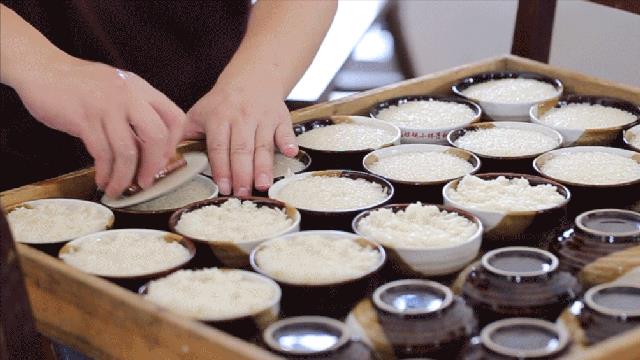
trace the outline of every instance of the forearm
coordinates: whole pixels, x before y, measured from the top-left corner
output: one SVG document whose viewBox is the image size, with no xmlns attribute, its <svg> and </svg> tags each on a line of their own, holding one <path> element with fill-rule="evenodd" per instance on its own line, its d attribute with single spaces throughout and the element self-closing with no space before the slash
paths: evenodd
<svg viewBox="0 0 640 360">
<path fill-rule="evenodd" d="M 219 82 L 225 82 L 229 84 L 243 84 L 246 78 L 248 82 L 265 81 L 272 85 L 279 95 L 284 99 L 295 85 L 311 62 L 324 37 L 331 23 L 337 7 L 337 0 L 313 1 L 289 0 L 260 0 L 254 6 L 250 17 L 246 34 L 238 50 L 220 77 Z"/>
<path fill-rule="evenodd" d="M 0 82 L 15 88 L 20 86 L 26 80 L 38 74 L 46 74 L 46 69 L 73 61 L 73 58 L 56 47 L 37 30 L 12 10 L 0 3 L 0 65 Z"/>
</svg>

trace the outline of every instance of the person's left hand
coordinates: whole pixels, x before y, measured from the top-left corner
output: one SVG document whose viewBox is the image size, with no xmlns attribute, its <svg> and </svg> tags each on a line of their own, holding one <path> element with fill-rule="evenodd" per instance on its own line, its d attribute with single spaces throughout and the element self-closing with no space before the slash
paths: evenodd
<svg viewBox="0 0 640 360">
<path fill-rule="evenodd" d="M 269 188 L 273 182 L 272 169 L 275 144 L 284 155 L 291 157 L 297 155 L 298 149 L 289 113 L 282 98 L 282 91 L 276 87 L 267 79 L 254 78 L 246 81 L 238 79 L 231 81 L 219 80 L 211 91 L 201 98 L 187 113 L 188 122 L 185 131 L 184 139 L 197 139 L 205 136 L 213 177 L 223 195 L 228 195 L 232 192 L 237 196 L 250 196 L 253 185 L 258 189 L 263 191 Z"/>
</svg>

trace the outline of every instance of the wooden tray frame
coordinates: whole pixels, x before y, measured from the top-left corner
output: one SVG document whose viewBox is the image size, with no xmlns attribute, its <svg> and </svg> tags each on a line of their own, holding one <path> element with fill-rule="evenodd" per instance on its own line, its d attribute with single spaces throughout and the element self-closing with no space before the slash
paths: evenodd
<svg viewBox="0 0 640 360">
<path fill-rule="evenodd" d="M 76 348 L 90 356 L 101 359 L 235 359 L 276 359 L 274 355 L 256 346 L 205 325 L 164 311 L 134 294 L 102 279 L 79 272 L 50 256 L 21 244 L 16 245 L 24 273 L 30 300 L 39 331 L 48 336 Z M 615 96 L 640 105 L 640 88 L 603 80 L 552 66 L 509 55 L 462 66 L 361 93 L 335 101 L 320 104 L 292 112 L 293 123 L 316 117 L 338 114 L 365 114 L 372 105 L 387 98 L 415 94 L 446 94 L 457 79 L 485 71 L 532 71 L 560 78 L 564 83 L 566 92 Z M 85 169 L 52 179 L 0 193 L 0 202 L 5 209 L 21 202 L 38 198 L 57 197 L 88 198 L 95 190 L 93 169 Z M 602 359 L 631 360 L 640 358 L 640 328 L 626 333 L 595 346 L 574 351 L 566 358 L 577 359 Z M 182 150 L 202 149 L 202 143 L 190 143 L 183 146 Z"/>
</svg>

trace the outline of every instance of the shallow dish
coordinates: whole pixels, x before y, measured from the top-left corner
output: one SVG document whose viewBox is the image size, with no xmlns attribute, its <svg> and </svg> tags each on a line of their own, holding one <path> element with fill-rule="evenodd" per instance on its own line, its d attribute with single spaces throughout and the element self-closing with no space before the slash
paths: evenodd
<svg viewBox="0 0 640 360">
<path fill-rule="evenodd" d="M 436 282 L 418 279 L 405 279 L 387 283 L 376 289 L 372 297 L 360 301 L 347 318 L 347 324 L 357 336 L 369 344 L 385 359 L 416 357 L 426 357 L 440 359 L 453 359 L 463 346 L 478 329 L 478 323 L 473 311 L 462 298 L 453 294 L 449 288 Z"/>
<path fill-rule="evenodd" d="M 501 212 L 475 208 L 452 200 L 448 195 L 449 189 L 456 189 L 460 180 L 454 180 L 448 183 L 443 189 L 444 205 L 464 210 L 478 217 L 482 222 L 484 229 L 484 244 L 490 247 L 509 245 L 532 245 L 544 248 L 560 229 L 566 218 L 567 205 L 573 196 L 567 188 L 559 183 L 540 177 L 523 174 L 505 173 L 488 173 L 475 176 L 484 180 L 491 180 L 503 176 L 508 179 L 519 178 L 526 178 L 532 186 L 546 184 L 554 186 L 565 199 L 562 203 L 554 207 L 533 211 L 517 211 Z"/>
<path fill-rule="evenodd" d="M 383 110 L 393 106 L 398 106 L 408 102 L 419 101 L 434 101 L 455 103 L 464 105 L 470 108 L 476 114 L 471 120 L 461 125 L 435 128 L 420 128 L 414 127 L 398 126 L 401 131 L 401 142 L 408 144 L 415 143 L 438 144 L 446 144 L 446 136 L 451 131 L 466 125 L 479 121 L 482 115 L 482 109 L 474 102 L 456 97 L 449 96 L 427 95 L 410 96 L 398 97 L 380 102 L 370 109 L 370 116 L 377 119 L 377 115 Z"/>
<path fill-rule="evenodd" d="M 496 121 L 529 121 L 529 112 L 532 105 L 539 103 L 556 103 L 559 98 L 562 94 L 564 89 L 561 81 L 541 74 L 525 72 L 488 72 L 477 74 L 463 79 L 451 87 L 452 91 L 457 95 L 472 101 L 480 105 L 486 116 Z M 463 95 L 463 91 L 473 85 L 493 80 L 506 79 L 514 79 L 516 78 L 532 79 L 550 84 L 556 89 L 557 93 L 551 97 L 534 102 L 512 103 L 502 103 L 482 101 Z"/>
<path fill-rule="evenodd" d="M 631 128 L 624 131 L 623 136 L 623 140 L 626 145 L 632 150 L 637 151 L 635 152 L 640 152 L 640 146 L 634 144 L 634 141 L 638 142 L 639 140 L 640 142 L 640 125 L 636 125 Z"/>
<path fill-rule="evenodd" d="M 236 317 L 218 318 L 198 318 L 194 319 L 223 330 L 240 338 L 250 339 L 255 337 L 265 328 L 278 319 L 280 311 L 280 303 L 282 292 L 278 284 L 266 277 L 256 273 L 248 271 L 233 269 L 221 269 L 219 270 L 225 272 L 229 271 L 238 272 L 247 277 L 252 278 L 269 285 L 275 292 L 273 299 L 262 308 L 250 314 Z M 138 289 L 138 293 L 142 295 L 148 294 L 150 283 L 146 283 Z"/>
<path fill-rule="evenodd" d="M 603 145 L 620 144 L 620 137 L 623 130 L 632 126 L 640 120 L 640 107 L 632 103 L 622 100 L 614 98 L 599 96 L 573 95 L 568 95 L 560 98 L 559 102 L 555 104 L 549 102 L 535 105 L 531 107 L 529 115 L 532 122 L 553 128 L 562 134 L 564 140 L 563 146 Z M 636 120 L 623 125 L 599 128 L 568 128 L 550 125 L 539 119 L 550 110 L 563 107 L 569 104 L 579 104 L 584 103 L 595 105 L 600 105 L 615 108 L 629 112 L 635 116 Z"/>
<path fill-rule="evenodd" d="M 168 225 L 169 219 L 174 212 L 187 204 L 158 210 L 146 210 L 138 209 L 135 207 L 111 208 L 116 215 L 118 228 L 144 228 L 165 230 L 169 230 Z M 209 188 L 209 196 L 196 200 L 199 201 L 210 198 L 214 198 L 218 196 L 218 187 L 210 178 L 201 175 L 197 175 L 190 181 L 195 181 L 200 183 L 204 186 Z M 170 194 L 169 193 L 150 201 L 154 201 Z M 180 191 L 180 187 L 174 190 L 175 191 Z"/>
<path fill-rule="evenodd" d="M 363 166 L 366 171 L 381 177 L 389 181 L 394 187 L 394 195 L 393 199 L 395 202 L 404 203 L 419 201 L 427 203 L 442 203 L 442 188 L 447 182 L 468 174 L 474 174 L 481 168 L 481 161 L 477 156 L 468 151 L 447 146 L 431 144 L 405 144 L 376 150 L 366 155 L 363 160 Z M 372 169 L 375 163 L 385 158 L 397 155 L 409 153 L 422 153 L 425 152 L 437 152 L 455 156 L 469 163 L 472 168 L 469 173 L 434 181 L 408 181 L 396 179 L 380 174 Z M 414 164 L 406 163 L 408 167 L 415 166 Z"/>
<path fill-rule="evenodd" d="M 313 119 L 294 124 L 293 129 L 297 136 L 314 129 L 339 124 L 354 124 L 367 125 L 390 133 L 390 140 L 380 146 L 354 150 L 318 150 L 309 148 L 304 146 L 300 146 L 304 151 L 308 153 L 313 160 L 309 169 L 314 170 L 341 169 L 358 170 L 362 170 L 362 160 L 365 155 L 371 151 L 385 147 L 400 144 L 401 132 L 398 127 L 390 123 L 368 117 L 361 116 L 339 115 L 335 115 L 330 117 L 324 118 Z"/>
<path fill-rule="evenodd" d="M 573 196 L 572 201 L 569 206 L 569 216 L 572 218 L 585 211 L 601 208 L 617 208 L 630 209 L 636 211 L 640 210 L 640 192 L 640 177 L 634 181 L 624 182 L 608 185 L 598 185 L 572 182 L 560 179 L 547 175 L 543 169 L 545 163 L 556 156 L 567 154 L 586 152 L 602 152 L 621 156 L 632 159 L 640 165 L 640 153 L 632 151 L 617 148 L 597 146 L 579 146 L 573 147 L 557 149 L 538 156 L 533 163 L 534 168 L 540 175 L 544 177 L 566 185 L 570 190 Z M 598 167 L 592 169 L 598 170 Z"/>
<path fill-rule="evenodd" d="M 250 259 L 252 270 L 271 278 L 281 286 L 283 291 L 283 311 L 287 316 L 308 314 L 329 316 L 339 318 L 346 315 L 355 303 L 367 294 L 376 281 L 374 277 L 384 264 L 386 260 L 386 254 L 382 246 L 355 234 L 340 231 L 320 230 L 288 234 L 266 241 L 259 245 L 251 252 Z M 306 236 L 320 236 L 337 239 L 349 239 L 364 247 L 374 249 L 379 255 L 379 260 L 372 268 L 358 277 L 341 281 L 317 283 L 303 283 L 282 281 L 275 276 L 266 272 L 259 264 L 260 252 L 272 242 L 281 239 L 288 239 Z M 290 269 L 294 271 L 301 271 L 301 269 Z"/>
<path fill-rule="evenodd" d="M 212 252 L 213 256 L 221 262 L 224 266 L 231 267 L 249 267 L 249 255 L 254 248 L 261 243 L 272 237 L 278 236 L 299 231 L 301 217 L 298 210 L 279 201 L 267 198 L 253 197 L 240 197 L 239 200 L 244 201 L 250 201 L 256 203 L 258 207 L 266 207 L 282 209 L 288 218 L 292 220 L 292 224 L 281 232 L 264 238 L 246 241 L 231 241 L 211 240 L 189 236 L 180 232 L 175 228 L 183 215 L 206 206 L 220 206 L 232 197 L 221 197 L 191 204 L 184 207 L 173 213 L 169 221 L 169 227 L 172 231 L 185 237 L 195 242 L 202 251 L 202 253 Z M 205 261 L 202 256 L 199 258 Z"/>
<path fill-rule="evenodd" d="M 46 199 L 33 200 L 24 202 L 7 209 L 7 213 L 9 214 L 19 208 L 33 209 L 38 206 L 45 205 L 50 205 L 54 206 L 57 204 L 64 206 L 90 207 L 95 209 L 100 213 L 103 219 L 102 224 L 97 224 L 96 228 L 89 231 L 78 236 L 71 236 L 60 239 L 36 241 L 18 238 L 14 233 L 17 242 L 26 243 L 49 253 L 55 249 L 55 256 L 62 245 L 76 238 L 88 235 L 92 233 L 108 230 L 113 226 L 115 218 L 113 212 L 108 208 L 100 204 L 94 202 L 77 199 L 65 198 L 50 198 Z M 78 221 L 75 217 L 69 221 Z M 16 234 L 16 228 L 12 231 Z"/>
<path fill-rule="evenodd" d="M 188 256 L 184 260 L 177 264 L 169 266 L 159 266 L 159 269 L 140 273 L 133 273 L 126 275 L 115 275 L 79 269 L 78 270 L 108 279 L 128 288 L 135 290 L 143 283 L 149 280 L 163 276 L 181 268 L 187 265 L 194 257 L 196 253 L 196 249 L 193 243 L 188 239 L 176 234 L 160 230 L 144 229 L 122 229 L 118 230 L 109 230 L 92 234 L 78 238 L 68 243 L 61 248 L 59 252 L 58 257 L 64 261 L 63 256 L 68 253 L 72 252 L 75 247 L 85 242 L 95 242 L 100 241 L 102 237 L 129 233 L 138 234 L 147 234 L 155 236 L 162 236 L 167 243 L 173 242 L 177 243 L 184 247 L 188 252 Z"/>
<path fill-rule="evenodd" d="M 563 141 L 562 135 L 557 131 L 545 126 L 535 124 L 520 122 L 502 121 L 500 122 L 486 122 L 474 124 L 450 132 L 447 137 L 449 144 L 457 148 L 472 152 L 481 159 L 483 172 L 511 172 L 533 174 L 534 170 L 532 166 L 532 162 L 534 158 L 547 151 L 553 150 L 561 146 Z M 484 129 L 493 129 L 491 128 L 506 129 L 512 129 L 528 131 L 534 131 L 548 136 L 554 139 L 555 145 L 543 151 L 537 151 L 526 155 L 514 156 L 497 156 L 486 154 L 461 147 L 456 142 L 467 133 Z M 519 139 L 513 139 L 515 143 Z"/>
<path fill-rule="evenodd" d="M 323 171 L 316 171 L 303 173 L 284 178 L 274 184 L 269 190 L 269 198 L 274 199 L 278 199 L 278 193 L 289 184 L 294 181 L 313 176 L 320 176 L 341 177 L 351 179 L 363 179 L 381 185 L 386 196 L 383 200 L 375 202 L 365 206 L 348 209 L 336 210 L 328 210 L 324 211 L 308 209 L 297 207 L 302 216 L 301 229 L 306 230 L 341 230 L 350 231 L 353 218 L 360 212 L 369 209 L 382 205 L 390 201 L 394 194 L 394 187 L 386 180 L 378 176 L 362 172 L 343 170 L 327 170 Z M 310 188 L 309 194 L 313 193 L 314 189 Z"/>
<path fill-rule="evenodd" d="M 474 259 L 478 254 L 482 240 L 483 228 L 482 224 L 478 218 L 462 210 L 440 205 L 435 205 L 438 209 L 455 213 L 468 219 L 477 225 L 477 229 L 469 239 L 461 243 L 448 246 L 442 246 L 427 248 L 409 248 L 393 247 L 382 244 L 388 256 L 390 264 L 394 271 L 407 276 L 417 276 L 424 277 L 450 274 L 462 269 Z M 360 236 L 367 237 L 359 230 L 359 223 L 376 209 L 362 212 L 353 220 L 353 231 Z M 382 207 L 390 209 L 394 212 L 406 209 L 410 204 L 396 204 Z M 372 241 L 377 239 L 369 237 Z"/>
</svg>

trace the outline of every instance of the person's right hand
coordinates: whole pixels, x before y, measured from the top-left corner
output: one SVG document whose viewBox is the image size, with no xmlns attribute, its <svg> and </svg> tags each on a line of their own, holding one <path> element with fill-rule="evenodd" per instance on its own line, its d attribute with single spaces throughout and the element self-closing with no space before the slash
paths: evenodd
<svg viewBox="0 0 640 360">
<path fill-rule="evenodd" d="M 143 189 L 151 185 L 155 174 L 163 168 L 174 153 L 177 145 L 181 138 L 185 117 L 185 113 L 169 99 L 136 74 L 119 70 L 104 64 L 74 59 L 62 65 L 53 66 L 45 73 L 35 73 L 15 88 L 26 107 L 36 119 L 50 127 L 80 138 L 95 161 L 96 185 L 111 197 L 118 197 L 133 180 L 137 173 L 137 182 Z"/>
</svg>

